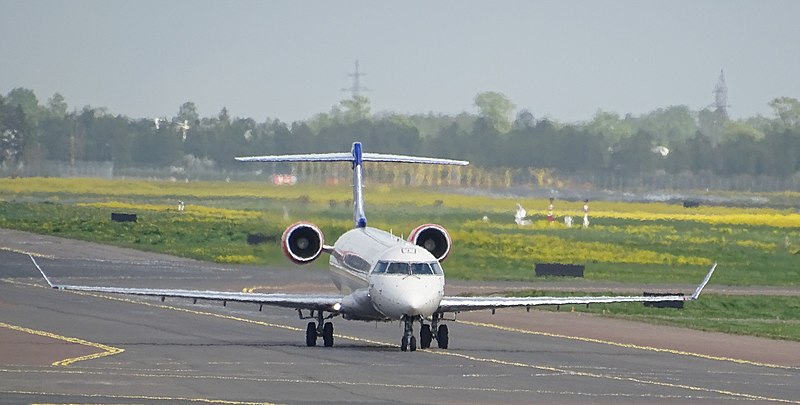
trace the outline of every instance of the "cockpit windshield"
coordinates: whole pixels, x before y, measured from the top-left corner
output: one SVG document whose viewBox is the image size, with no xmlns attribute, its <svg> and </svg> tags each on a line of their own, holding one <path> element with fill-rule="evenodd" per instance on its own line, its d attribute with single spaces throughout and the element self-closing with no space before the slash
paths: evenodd
<svg viewBox="0 0 800 405">
<path fill-rule="evenodd" d="M 398 262 L 378 261 L 373 271 L 373 274 L 393 274 L 416 275 L 439 275 L 443 274 L 442 270 L 438 262 L 421 262 L 415 263 L 411 262 Z"/>
</svg>

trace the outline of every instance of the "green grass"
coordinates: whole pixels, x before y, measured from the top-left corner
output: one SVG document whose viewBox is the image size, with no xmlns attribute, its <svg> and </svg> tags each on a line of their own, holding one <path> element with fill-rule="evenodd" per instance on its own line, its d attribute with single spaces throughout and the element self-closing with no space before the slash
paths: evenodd
<svg viewBox="0 0 800 405">
<path fill-rule="evenodd" d="M 775 217 L 776 211 L 717 209 L 730 215 L 747 214 L 751 225 L 709 223 L 703 220 L 626 219 L 613 217 L 613 211 L 683 213 L 682 208 L 658 204 L 596 203 L 608 214 L 593 219 L 590 229 L 545 224 L 541 213 L 531 212 L 534 225 L 520 228 L 513 223 L 514 200 L 445 195 L 432 190 L 407 189 L 383 190 L 378 186 L 368 190 L 367 211 L 370 225 L 405 236 L 420 223 L 438 223 L 450 230 L 455 245 L 444 267 L 449 279 L 535 281 L 534 264 L 541 261 L 586 264 L 585 282 L 602 281 L 643 285 L 655 283 L 697 285 L 712 261 L 720 262 L 711 285 L 800 287 L 800 228 L 759 223 L 757 213 Z M 278 243 L 285 226 L 300 219 L 320 225 L 329 244 L 353 226 L 349 187 L 272 187 L 259 184 L 114 182 L 77 179 L 0 180 L 0 227 L 92 241 L 216 262 L 289 265 Z M 800 341 L 800 300 L 796 297 L 736 296 L 704 295 L 699 301 L 689 302 L 684 310 L 647 308 L 639 304 L 576 306 L 576 310 L 639 321 Z M 138 204 L 151 207 L 133 210 L 139 218 L 137 223 L 115 223 L 109 217 L 119 209 L 79 205 L 99 202 Z M 255 246 L 245 243 L 248 233 L 264 233 L 272 242 Z M 202 215 L 200 206 L 230 209 L 233 215 Z M 182 213 L 169 209 L 153 209 L 152 204 L 173 207 L 179 198 L 187 202 L 187 211 Z M 326 259 L 315 263 L 324 268 Z"/>
<path fill-rule="evenodd" d="M 712 283 L 725 285 L 800 286 L 800 256 L 784 246 L 788 239 L 800 245 L 800 232 L 795 229 L 777 229 L 765 226 L 724 226 L 684 221 L 640 221 L 598 217 L 589 229 L 540 226 L 520 228 L 511 223 L 510 215 L 492 214 L 488 223 L 480 222 L 481 212 L 464 208 L 378 204 L 369 206 L 370 225 L 390 230 L 399 235 L 406 235 L 419 223 L 438 222 L 450 231 L 454 241 L 452 253 L 444 265 L 448 277 L 473 280 L 535 280 L 534 263 L 554 261 L 586 265 L 585 279 L 638 284 L 653 283 L 696 284 L 714 260 L 720 264 Z M 224 197 L 187 200 L 188 212 L 138 210 L 138 223 L 117 223 L 110 221 L 111 208 L 77 206 L 76 202 L 117 201 L 129 203 L 174 205 L 171 197 L 134 196 L 125 198 L 102 196 L 99 189 L 95 196 L 75 195 L 65 204 L 66 197 L 51 198 L 54 202 L 36 202 L 23 198 L 21 202 L 0 202 L 0 226 L 9 228 L 99 242 L 211 261 L 236 262 L 235 257 L 246 258 L 243 262 L 258 264 L 287 264 L 277 243 L 253 246 L 246 243 L 248 233 L 262 233 L 277 241 L 286 225 L 301 219 L 316 223 L 324 230 L 327 243 L 331 243 L 352 225 L 349 204 L 308 201 L 301 199 L 240 197 Z M 255 218 L 195 217 L 191 209 L 199 205 L 234 209 L 255 214 Z"/>
<path fill-rule="evenodd" d="M 577 305 L 566 308 L 562 305 L 561 310 L 590 313 L 613 318 L 645 322 L 654 324 L 675 326 L 707 331 L 712 331 L 787 340 L 800 341 L 800 299 L 796 297 L 753 295 L 743 296 L 704 294 L 698 300 L 686 302 L 684 309 L 647 307 L 640 303 L 622 303 L 598 305 Z M 523 291 L 514 293 L 513 296 L 546 295 L 562 296 L 567 294 L 557 292 Z M 588 294 L 592 295 L 614 295 L 612 294 Z"/>
</svg>

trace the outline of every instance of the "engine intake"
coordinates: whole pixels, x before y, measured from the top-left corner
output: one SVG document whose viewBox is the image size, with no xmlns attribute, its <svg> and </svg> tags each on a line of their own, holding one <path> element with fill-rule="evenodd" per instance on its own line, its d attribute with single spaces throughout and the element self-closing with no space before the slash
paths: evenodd
<svg viewBox="0 0 800 405">
<path fill-rule="evenodd" d="M 417 227 L 411 232 L 408 241 L 427 250 L 440 262 L 444 261 L 448 256 L 452 242 L 448 233 L 442 226 L 435 224 L 425 224 Z"/>
<path fill-rule="evenodd" d="M 299 264 L 304 264 L 312 262 L 320 256 L 322 252 L 324 243 L 324 237 L 322 232 L 318 227 L 313 224 L 305 222 L 298 222 L 286 228 L 283 234 L 281 240 L 282 249 L 285 256 L 294 263 Z"/>
</svg>

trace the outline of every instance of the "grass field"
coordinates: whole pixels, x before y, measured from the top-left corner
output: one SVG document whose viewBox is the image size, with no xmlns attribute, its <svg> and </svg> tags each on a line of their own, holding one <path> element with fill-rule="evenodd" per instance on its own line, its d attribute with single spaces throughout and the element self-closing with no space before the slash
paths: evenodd
<svg viewBox="0 0 800 405">
<path fill-rule="evenodd" d="M 536 262 L 584 263 L 586 279 L 638 284 L 659 283 L 696 285 L 712 262 L 720 263 L 712 283 L 719 285 L 800 287 L 800 213 L 790 210 L 719 207 L 684 208 L 679 205 L 651 203 L 591 202 L 590 228 L 566 227 L 563 222 L 549 223 L 543 219 L 546 200 L 501 198 L 444 193 L 432 189 L 375 187 L 366 186 L 367 214 L 371 226 L 392 230 L 397 235 L 407 234 L 420 223 L 439 223 L 448 229 L 454 241 L 453 251 L 444 266 L 449 278 L 481 280 L 535 280 L 533 268 Z M 299 219 L 315 222 L 324 232 L 328 244 L 352 226 L 350 186 L 274 186 L 262 183 L 119 181 L 91 179 L 0 179 L 0 227 L 94 241 L 224 263 L 270 264 L 289 265 L 282 255 L 278 242 L 285 227 Z M 775 315 L 769 308 L 775 298 L 733 298 L 754 300 L 765 308 L 743 318 L 724 316 L 702 305 L 711 304 L 733 307 L 738 315 L 742 311 L 727 298 L 717 297 L 691 304 L 685 311 L 661 311 L 655 314 L 605 307 L 606 313 L 694 327 L 795 339 L 799 336 L 796 316 Z M 580 221 L 582 202 L 556 201 L 556 216 L 571 215 Z M 517 226 L 512 219 L 517 201 L 527 208 L 533 223 L 527 226 Z M 137 213 L 139 220 L 134 223 L 117 223 L 110 220 L 111 212 Z M 248 245 L 247 234 L 260 233 L 269 241 L 263 245 Z M 781 306 L 797 309 L 797 298 L 782 298 Z M 186 212 L 177 212 L 177 200 L 186 201 Z"/>
</svg>

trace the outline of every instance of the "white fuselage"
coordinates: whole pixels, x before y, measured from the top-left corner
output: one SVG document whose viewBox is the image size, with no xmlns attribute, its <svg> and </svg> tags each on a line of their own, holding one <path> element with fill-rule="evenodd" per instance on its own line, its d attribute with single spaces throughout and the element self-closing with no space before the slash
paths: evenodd
<svg viewBox="0 0 800 405">
<path fill-rule="evenodd" d="M 341 236 L 334 245 L 330 257 L 330 270 L 333 281 L 339 290 L 346 295 L 341 311 L 346 318 L 369 320 L 376 319 L 400 319 L 405 316 L 429 317 L 436 311 L 444 294 L 444 275 L 436 259 L 431 253 L 424 249 L 389 233 L 375 228 L 365 227 L 352 229 Z"/>
</svg>

